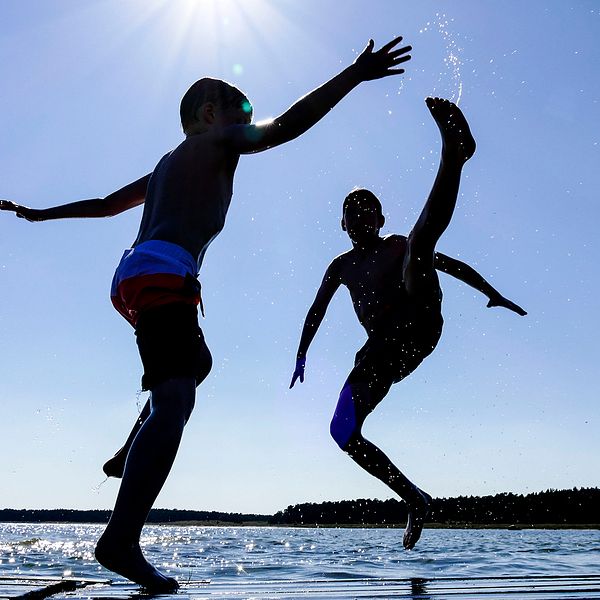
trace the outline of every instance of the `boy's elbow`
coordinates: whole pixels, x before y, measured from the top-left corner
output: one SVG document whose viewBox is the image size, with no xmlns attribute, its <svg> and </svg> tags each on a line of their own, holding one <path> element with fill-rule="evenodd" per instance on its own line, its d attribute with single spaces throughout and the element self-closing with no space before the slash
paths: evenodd
<svg viewBox="0 0 600 600">
<path fill-rule="evenodd" d="M 99 199 L 97 212 L 98 216 L 103 217 L 110 217 L 115 215 L 119 213 L 118 205 L 109 199 L 105 198 L 106 199 Z"/>
<path fill-rule="evenodd" d="M 271 148 L 288 142 L 298 137 L 303 133 L 303 128 L 296 126 L 295 121 L 286 118 L 278 117 L 268 124 L 262 132 L 262 136 L 261 141 L 263 145 Z"/>
<path fill-rule="evenodd" d="M 133 201 L 124 201 L 108 197 L 101 202 L 100 211 L 100 216 L 107 217 L 115 216 L 124 212 L 129 209 L 141 204 L 144 200 L 132 202 Z"/>
<path fill-rule="evenodd" d="M 122 203 L 113 202 L 109 200 L 105 200 L 100 202 L 99 207 L 97 212 L 98 216 L 103 217 L 112 217 L 117 215 L 125 211 L 127 207 L 122 205 Z"/>
</svg>

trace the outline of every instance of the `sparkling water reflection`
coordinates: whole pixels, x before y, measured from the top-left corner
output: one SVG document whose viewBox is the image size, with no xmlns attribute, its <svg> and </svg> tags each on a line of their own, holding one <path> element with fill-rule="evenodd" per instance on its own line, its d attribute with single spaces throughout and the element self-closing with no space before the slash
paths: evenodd
<svg viewBox="0 0 600 600">
<path fill-rule="evenodd" d="M 600 562 L 600 530 L 425 530 L 422 539 L 413 551 L 404 551 L 401 544 L 402 531 L 390 529 L 341 529 L 240 527 L 201 527 L 151 526 L 145 528 L 142 543 L 148 559 L 165 571 L 183 581 L 206 579 L 225 582 L 247 578 L 255 581 L 299 579 L 368 578 L 419 578 L 483 576 L 570 575 L 596 572 Z M 99 577 L 114 577 L 96 563 L 93 556 L 94 545 L 103 528 L 99 525 L 77 524 L 0 524 L 0 575 Z"/>
</svg>

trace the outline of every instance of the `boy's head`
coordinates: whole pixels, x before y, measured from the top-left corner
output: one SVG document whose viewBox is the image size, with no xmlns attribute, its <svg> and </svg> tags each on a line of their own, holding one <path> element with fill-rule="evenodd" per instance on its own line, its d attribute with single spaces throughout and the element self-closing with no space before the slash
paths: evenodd
<svg viewBox="0 0 600 600">
<path fill-rule="evenodd" d="M 204 128 L 217 120 L 223 124 L 250 123 L 252 116 L 252 107 L 246 96 L 234 86 L 222 80 L 210 78 L 202 78 L 194 83 L 183 96 L 180 106 L 180 114 L 182 127 L 185 134 L 190 135 Z"/>
<path fill-rule="evenodd" d="M 359 242 L 363 240 L 367 237 L 377 236 L 386 221 L 382 211 L 382 206 L 378 198 L 369 190 L 362 188 L 355 188 L 346 197 L 343 203 L 343 214 L 341 224 L 343 230 L 347 232 L 352 241 Z"/>
</svg>

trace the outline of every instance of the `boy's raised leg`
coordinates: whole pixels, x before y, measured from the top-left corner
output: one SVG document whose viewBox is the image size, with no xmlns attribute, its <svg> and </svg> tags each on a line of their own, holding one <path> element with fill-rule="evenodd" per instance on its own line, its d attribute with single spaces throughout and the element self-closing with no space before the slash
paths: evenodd
<svg viewBox="0 0 600 600">
<path fill-rule="evenodd" d="M 476 145 L 464 116 L 458 107 L 447 100 L 436 98 L 427 98 L 427 105 L 440 131 L 442 139 L 442 148 L 440 165 L 432 190 L 420 215 L 408 238 L 407 247 L 403 267 L 403 279 L 405 288 L 417 306 L 422 306 L 432 319 L 441 312 L 441 292 L 435 265 L 435 245 L 449 224 L 455 209 L 463 164 L 474 154 Z M 426 503 L 415 503 L 411 509 L 409 503 L 409 516 L 403 543 L 406 548 L 412 548 L 419 539 L 425 521 L 429 513 L 430 497 L 420 490 Z M 430 327 L 430 323 L 422 323 L 424 330 Z"/>
<path fill-rule="evenodd" d="M 96 547 L 96 559 L 105 567 L 155 592 L 166 592 L 178 589 L 177 581 L 162 574 L 143 558 L 139 542 L 145 520 L 171 469 L 180 443 L 184 428 L 194 406 L 196 382 L 194 378 L 172 379 L 157 385 L 152 391 L 150 413 L 137 434 L 128 453 L 123 477 L 113 513 L 107 526 Z"/>
<path fill-rule="evenodd" d="M 456 205 L 462 168 L 465 162 L 473 155 L 476 145 L 464 116 L 458 107 L 447 100 L 436 98 L 427 98 L 426 103 L 440 131 L 442 139 L 442 149 L 439 169 L 432 189 L 424 207 L 409 236 L 403 268 L 404 285 L 408 293 L 420 301 L 439 291 L 439 285 L 434 265 L 435 245 L 449 224 Z"/>
</svg>

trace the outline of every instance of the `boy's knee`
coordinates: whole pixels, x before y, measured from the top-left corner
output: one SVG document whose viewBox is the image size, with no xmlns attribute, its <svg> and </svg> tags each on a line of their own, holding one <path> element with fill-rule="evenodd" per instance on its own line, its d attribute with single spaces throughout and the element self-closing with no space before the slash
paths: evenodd
<svg viewBox="0 0 600 600">
<path fill-rule="evenodd" d="M 360 434 L 360 430 L 355 427 L 357 426 L 346 419 L 334 416 L 330 424 L 330 434 L 341 450 L 346 450 L 351 440 Z"/>
<path fill-rule="evenodd" d="M 351 439 L 360 434 L 360 428 L 357 423 L 356 414 L 352 393 L 352 385 L 346 384 L 342 390 L 334 415 L 330 424 L 330 433 L 333 439 L 342 450 L 346 449 Z"/>
<path fill-rule="evenodd" d="M 160 417 L 165 423 L 171 421 L 175 424 L 180 422 L 187 423 L 195 405 L 195 395 L 194 378 L 182 377 L 169 379 L 155 386 L 152 390 L 151 400 L 152 412 L 156 414 L 160 414 Z"/>
</svg>

